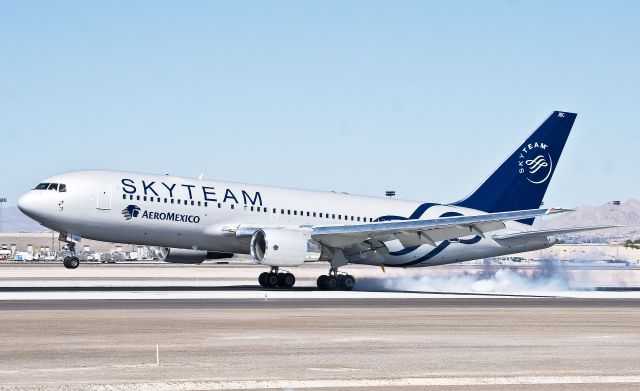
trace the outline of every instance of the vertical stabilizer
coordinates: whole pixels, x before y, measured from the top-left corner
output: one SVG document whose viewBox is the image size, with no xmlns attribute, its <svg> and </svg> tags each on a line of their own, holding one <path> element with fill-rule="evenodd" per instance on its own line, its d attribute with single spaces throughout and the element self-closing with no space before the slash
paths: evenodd
<svg viewBox="0 0 640 391">
<path fill-rule="evenodd" d="M 573 113 L 554 111 L 546 121 L 539 126 L 497 170 L 468 197 L 453 204 L 459 206 L 481 210 L 489 213 L 539 208 L 552 176 L 557 166 L 561 154 L 577 115 Z M 533 219 L 522 221 L 532 225 Z"/>
</svg>

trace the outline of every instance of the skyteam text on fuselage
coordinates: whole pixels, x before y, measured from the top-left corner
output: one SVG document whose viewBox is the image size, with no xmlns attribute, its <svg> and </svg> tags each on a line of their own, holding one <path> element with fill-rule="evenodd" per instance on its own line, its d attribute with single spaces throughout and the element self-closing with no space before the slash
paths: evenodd
<svg viewBox="0 0 640 391">
<path fill-rule="evenodd" d="M 102 241 L 157 246 L 162 258 L 169 262 L 189 263 L 250 253 L 255 262 L 272 268 L 259 276 L 259 284 L 266 287 L 292 287 L 296 281 L 294 275 L 280 269 L 300 266 L 307 262 L 329 262 L 329 274 L 320 276 L 317 281 L 319 289 L 351 289 L 356 281 L 352 276 L 338 273 L 338 268 L 350 263 L 392 267 L 420 267 L 446 264 L 540 249 L 552 246 L 563 233 L 603 228 L 599 227 L 570 228 L 550 231 L 533 230 L 534 218 L 563 210 L 539 209 L 577 114 L 556 111 L 533 132 L 498 169 L 467 198 L 453 203 L 425 203 L 331 192 L 323 192 L 107 170 L 88 170 L 65 173 L 48 178 L 21 197 L 18 203 L 20 210 L 46 227 L 61 233 L 61 239 L 69 242 L 71 249 L 81 237 Z M 78 267 L 78 258 L 73 255 L 64 260 L 66 268 Z"/>
</svg>

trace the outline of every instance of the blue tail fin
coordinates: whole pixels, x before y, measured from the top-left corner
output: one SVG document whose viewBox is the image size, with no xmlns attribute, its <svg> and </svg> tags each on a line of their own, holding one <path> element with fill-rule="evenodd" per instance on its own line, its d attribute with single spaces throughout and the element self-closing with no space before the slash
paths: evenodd
<svg viewBox="0 0 640 391">
<path fill-rule="evenodd" d="M 459 206 L 481 210 L 489 213 L 539 208 L 570 132 L 577 115 L 573 113 L 555 111 L 536 131 L 531 134 L 505 162 L 473 193 L 466 198 L 453 204 Z M 522 222 L 532 224 L 534 220 L 530 219 Z"/>
</svg>

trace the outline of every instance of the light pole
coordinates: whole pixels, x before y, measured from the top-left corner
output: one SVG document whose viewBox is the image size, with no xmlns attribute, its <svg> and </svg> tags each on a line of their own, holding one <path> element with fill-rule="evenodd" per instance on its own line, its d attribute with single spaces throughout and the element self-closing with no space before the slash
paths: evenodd
<svg viewBox="0 0 640 391">
<path fill-rule="evenodd" d="M 615 215 L 616 215 L 616 261 L 619 261 L 619 244 L 620 240 L 619 231 L 619 207 L 621 203 L 620 201 L 612 201 L 612 204 L 617 207 Z"/>
<path fill-rule="evenodd" d="M 3 232 L 3 204 L 7 202 L 7 198 L 3 197 L 1 197 L 0 200 L 0 232 Z"/>
</svg>

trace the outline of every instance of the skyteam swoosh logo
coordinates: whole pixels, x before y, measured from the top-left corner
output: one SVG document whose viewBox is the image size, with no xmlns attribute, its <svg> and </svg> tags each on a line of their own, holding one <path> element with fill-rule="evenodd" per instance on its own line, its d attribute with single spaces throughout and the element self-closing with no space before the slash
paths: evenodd
<svg viewBox="0 0 640 391">
<path fill-rule="evenodd" d="M 518 160 L 518 172 L 526 177 L 529 182 L 535 185 L 544 183 L 550 178 L 553 171 L 553 161 L 547 144 L 535 142 L 526 145 L 521 149 Z"/>
<path fill-rule="evenodd" d="M 534 174 L 542 168 L 544 167 L 548 167 L 549 165 L 546 161 L 543 155 L 538 155 L 535 159 L 529 160 L 526 161 L 526 164 L 529 168 L 529 173 Z"/>
</svg>

